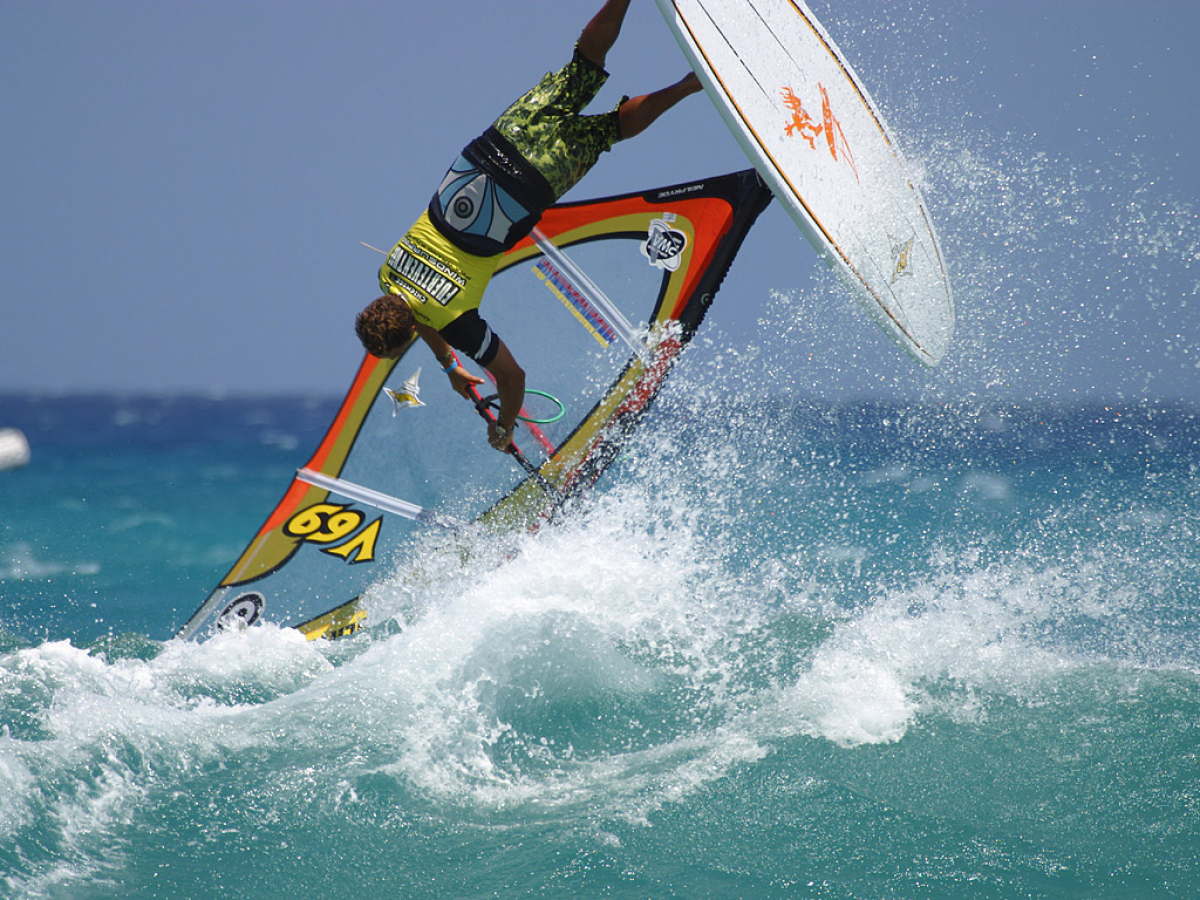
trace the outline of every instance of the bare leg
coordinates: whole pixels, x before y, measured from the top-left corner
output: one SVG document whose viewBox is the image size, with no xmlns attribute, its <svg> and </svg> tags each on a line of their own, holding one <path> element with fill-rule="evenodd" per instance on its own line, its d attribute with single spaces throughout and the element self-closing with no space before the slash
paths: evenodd
<svg viewBox="0 0 1200 900">
<path fill-rule="evenodd" d="M 694 73 L 690 73 L 678 82 L 655 92 L 626 100 L 621 106 L 619 113 L 620 132 L 622 140 L 634 137 L 643 131 L 660 116 L 686 97 L 703 89 L 702 85 Z"/>
<path fill-rule="evenodd" d="M 619 36 L 623 22 L 631 0 L 608 0 L 601 9 L 583 29 L 578 42 L 579 51 L 585 58 L 604 69 L 607 54 Z"/>
</svg>

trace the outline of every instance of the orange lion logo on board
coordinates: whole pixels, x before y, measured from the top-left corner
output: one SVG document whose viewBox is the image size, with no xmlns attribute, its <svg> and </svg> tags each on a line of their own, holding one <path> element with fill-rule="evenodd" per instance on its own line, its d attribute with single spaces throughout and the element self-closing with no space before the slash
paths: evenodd
<svg viewBox="0 0 1200 900">
<path fill-rule="evenodd" d="M 821 121 L 817 122 L 805 108 L 802 100 L 791 87 L 785 86 L 781 93 L 785 104 L 792 113 L 791 121 L 785 126 L 785 134 L 790 137 L 798 136 L 804 139 L 813 150 L 817 148 L 816 139 L 823 134 L 832 158 L 846 162 L 858 181 L 857 168 L 847 140 L 841 126 L 833 112 L 831 103 L 827 90 L 820 83 L 818 87 L 822 97 L 821 114 Z"/>
</svg>

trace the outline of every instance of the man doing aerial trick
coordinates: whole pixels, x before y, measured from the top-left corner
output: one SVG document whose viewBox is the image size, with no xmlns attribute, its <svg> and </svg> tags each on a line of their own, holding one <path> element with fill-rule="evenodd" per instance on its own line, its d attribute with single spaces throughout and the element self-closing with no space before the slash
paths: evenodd
<svg viewBox="0 0 1200 900">
<path fill-rule="evenodd" d="M 471 387 L 484 381 L 460 366 L 455 349 L 471 357 L 494 377 L 501 406 L 489 425 L 489 444 L 506 452 L 525 395 L 525 374 L 504 343 L 477 312 L 485 288 L 504 253 L 530 233 L 546 209 L 578 182 L 615 142 L 635 136 L 682 99 L 703 89 L 693 73 L 660 91 L 623 100 L 609 113 L 585 116 L 580 113 L 606 82 L 605 57 L 617 39 L 631 0 L 609 0 L 582 31 L 570 63 L 545 77 L 464 149 L 445 176 L 427 209 L 388 255 L 379 275 L 384 294 L 357 315 L 356 331 L 368 353 L 383 358 L 395 358 L 409 345 L 415 331 L 429 346 L 457 392 L 469 398 Z"/>
</svg>

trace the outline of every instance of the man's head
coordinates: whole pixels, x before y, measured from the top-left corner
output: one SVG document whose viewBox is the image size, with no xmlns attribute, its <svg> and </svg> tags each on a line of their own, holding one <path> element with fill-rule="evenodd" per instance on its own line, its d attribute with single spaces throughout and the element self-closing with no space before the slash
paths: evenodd
<svg viewBox="0 0 1200 900">
<path fill-rule="evenodd" d="M 415 321 L 409 306 L 398 296 L 387 294 L 371 302 L 356 318 L 355 329 L 361 342 L 368 353 L 381 358 L 388 357 L 403 348 L 412 338 Z"/>
</svg>

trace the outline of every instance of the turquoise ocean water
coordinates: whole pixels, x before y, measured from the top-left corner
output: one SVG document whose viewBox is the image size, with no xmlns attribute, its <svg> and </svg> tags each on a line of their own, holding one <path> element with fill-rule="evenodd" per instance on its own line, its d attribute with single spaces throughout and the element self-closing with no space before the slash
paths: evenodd
<svg viewBox="0 0 1200 900">
<path fill-rule="evenodd" d="M 233 561 L 333 416 L 333 400 L 106 397 L 0 397 L 0 425 L 21 426 L 32 443 L 32 465 L 0 474 L 0 894 L 3 898 L 972 898 L 1192 898 L 1200 881 L 1200 410 L 1188 406 L 837 404 L 729 398 L 697 405 L 683 391 L 667 394 L 590 505 L 501 556 L 492 548 L 404 560 L 370 593 L 371 628 L 348 641 L 311 643 L 269 626 L 193 644 L 169 639 Z"/>
</svg>

